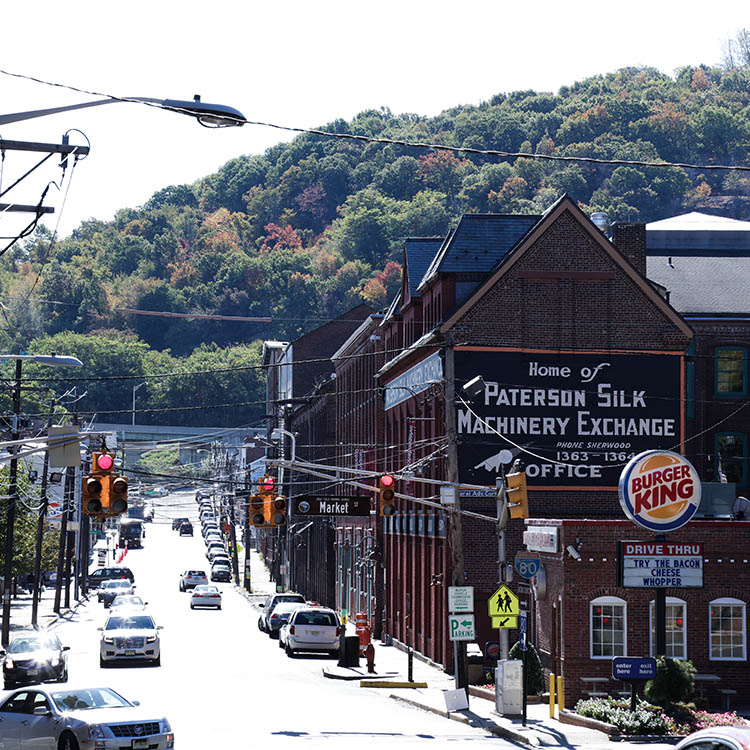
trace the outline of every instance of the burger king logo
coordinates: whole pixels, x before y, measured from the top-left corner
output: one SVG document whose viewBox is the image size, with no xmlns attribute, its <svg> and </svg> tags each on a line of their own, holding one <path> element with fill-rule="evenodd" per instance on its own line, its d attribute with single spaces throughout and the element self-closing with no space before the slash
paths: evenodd
<svg viewBox="0 0 750 750">
<path fill-rule="evenodd" d="M 701 497 L 701 485 L 697 472 L 690 462 L 680 455 L 669 451 L 654 451 L 640 453 L 628 463 L 621 474 L 619 484 L 619 500 L 624 513 L 634 522 L 652 531 L 665 532 L 679 528 L 688 522 L 698 509 Z"/>
</svg>

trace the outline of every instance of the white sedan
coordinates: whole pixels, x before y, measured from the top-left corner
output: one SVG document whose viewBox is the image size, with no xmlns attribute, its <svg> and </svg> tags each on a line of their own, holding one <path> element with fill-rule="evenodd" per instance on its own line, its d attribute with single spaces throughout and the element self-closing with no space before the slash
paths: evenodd
<svg viewBox="0 0 750 750">
<path fill-rule="evenodd" d="M 194 609 L 197 607 L 214 607 L 220 610 L 222 607 L 222 600 L 221 593 L 217 586 L 210 585 L 198 585 L 193 590 L 190 601 L 190 608 Z"/>
<path fill-rule="evenodd" d="M 41 750 L 75 750 L 79 748 L 95 748 L 105 750 L 124 746 L 137 750 L 149 748 L 161 750 L 174 747 L 174 735 L 167 719 L 138 707 L 138 702 L 128 700 L 108 687 L 65 688 L 33 686 L 15 690 L 0 703 L 0 724 L 3 728 L 1 738 L 14 738 L 10 747 L 37 748 Z"/>
<path fill-rule="evenodd" d="M 287 623 L 281 627 L 279 632 L 280 646 L 284 648 L 288 657 L 294 657 L 298 651 L 325 652 L 332 656 L 338 655 L 341 626 L 337 615 L 334 610 L 322 607 L 303 606 L 296 609 L 291 615 Z"/>
</svg>

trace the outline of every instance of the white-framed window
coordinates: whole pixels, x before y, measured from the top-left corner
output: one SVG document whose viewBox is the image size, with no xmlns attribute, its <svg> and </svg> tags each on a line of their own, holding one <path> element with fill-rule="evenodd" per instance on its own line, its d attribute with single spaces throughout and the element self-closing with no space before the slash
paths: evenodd
<svg viewBox="0 0 750 750">
<path fill-rule="evenodd" d="M 686 659 L 686 602 L 680 598 L 667 597 L 666 602 L 666 656 L 677 660 Z M 655 601 L 650 601 L 650 657 L 656 657 L 656 632 Z"/>
<path fill-rule="evenodd" d="M 714 660 L 723 660 L 742 661 L 746 660 L 746 604 L 741 600 L 727 597 L 713 600 L 709 604 L 709 659 Z"/>
<path fill-rule="evenodd" d="M 610 659 L 615 656 L 627 656 L 626 643 L 626 601 L 618 597 L 598 597 L 590 602 L 590 659 Z"/>
</svg>

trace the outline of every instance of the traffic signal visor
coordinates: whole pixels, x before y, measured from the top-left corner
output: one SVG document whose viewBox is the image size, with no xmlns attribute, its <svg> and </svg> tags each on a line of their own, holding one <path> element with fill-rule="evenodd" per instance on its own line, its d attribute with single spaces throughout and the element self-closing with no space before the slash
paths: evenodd
<svg viewBox="0 0 750 750">
<path fill-rule="evenodd" d="M 272 502 L 270 516 L 270 522 L 271 526 L 283 526 L 286 522 L 287 501 L 285 497 L 277 496 Z"/>
<path fill-rule="evenodd" d="M 387 474 L 380 477 L 379 482 L 379 514 L 382 516 L 391 516 L 395 514 L 395 479 L 391 474 Z"/>
<path fill-rule="evenodd" d="M 526 478 L 525 472 L 517 472 L 506 475 L 506 488 L 508 500 L 508 511 L 511 518 L 529 518 Z"/>
</svg>

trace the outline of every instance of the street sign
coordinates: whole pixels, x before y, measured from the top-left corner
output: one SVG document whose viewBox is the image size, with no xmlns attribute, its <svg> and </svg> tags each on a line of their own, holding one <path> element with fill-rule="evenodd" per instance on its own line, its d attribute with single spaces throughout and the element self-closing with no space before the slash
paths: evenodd
<svg viewBox="0 0 750 750">
<path fill-rule="evenodd" d="M 538 572 L 541 565 L 541 561 L 539 557 L 524 551 L 519 551 L 516 555 L 514 561 L 514 567 L 517 573 L 523 578 L 530 579 L 534 577 Z"/>
<path fill-rule="evenodd" d="M 699 542 L 683 542 L 677 543 L 638 541 L 617 541 L 617 559 L 618 585 L 635 588 L 683 588 L 703 586 L 703 544 Z"/>
<path fill-rule="evenodd" d="M 474 588 L 471 586 L 450 586 L 448 589 L 448 608 L 450 613 L 474 612 Z"/>
<path fill-rule="evenodd" d="M 476 641 L 474 614 L 461 614 L 459 615 L 449 615 L 448 621 L 449 637 L 451 641 Z"/>
<path fill-rule="evenodd" d="M 617 657 L 612 660 L 612 678 L 627 682 L 635 680 L 646 680 L 653 679 L 656 675 L 656 660 L 652 658 L 622 657 Z"/>
<path fill-rule="evenodd" d="M 516 594 L 509 589 L 506 585 L 502 585 L 488 600 L 488 612 L 490 617 L 513 616 L 518 616 L 520 611 L 519 600 Z"/>
<path fill-rule="evenodd" d="M 302 516 L 369 516 L 372 504 L 370 498 L 365 496 L 316 496 L 302 495 L 293 501 L 293 513 Z"/>
<path fill-rule="evenodd" d="M 527 614 L 525 611 L 520 613 L 519 618 L 519 636 L 520 648 L 523 652 L 527 650 L 527 643 L 526 639 L 527 633 Z"/>
<path fill-rule="evenodd" d="M 502 629 L 514 629 L 518 627 L 518 616 L 504 616 L 500 617 L 491 617 L 491 624 L 493 628 Z"/>
</svg>

